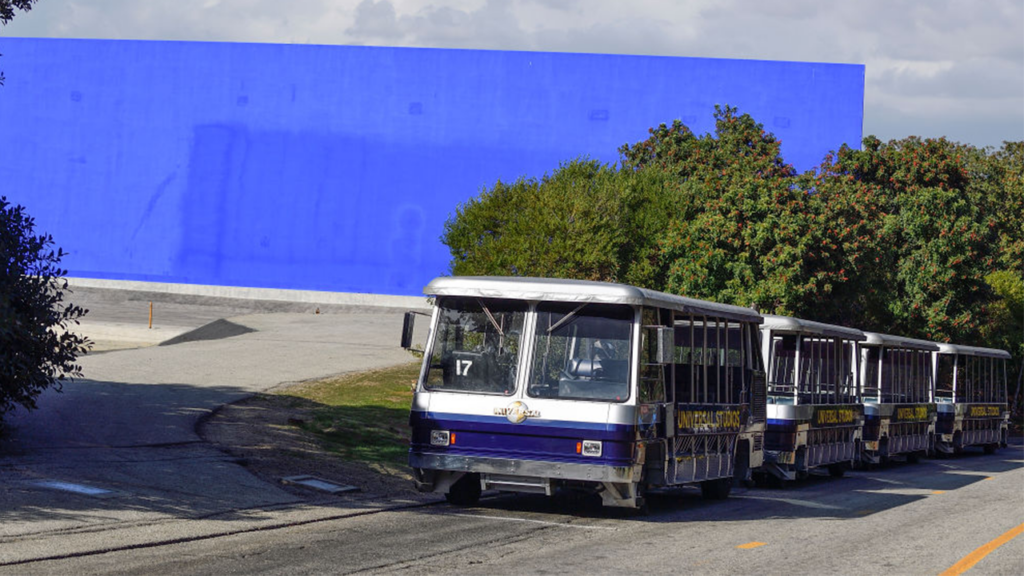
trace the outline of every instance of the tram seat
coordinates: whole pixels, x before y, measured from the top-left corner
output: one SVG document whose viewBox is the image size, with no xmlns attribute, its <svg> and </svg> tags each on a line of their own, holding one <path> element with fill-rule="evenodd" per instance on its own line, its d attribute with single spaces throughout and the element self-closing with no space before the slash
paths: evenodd
<svg viewBox="0 0 1024 576">
<path fill-rule="evenodd" d="M 628 393 L 627 361 L 582 359 L 576 358 L 569 361 L 564 374 L 559 380 L 558 387 L 558 396 L 572 398 L 612 399 L 625 397 Z"/>
<path fill-rule="evenodd" d="M 575 358 L 570 360 L 567 371 L 570 376 L 577 379 L 586 378 L 594 378 L 602 368 L 601 360 Z"/>
</svg>

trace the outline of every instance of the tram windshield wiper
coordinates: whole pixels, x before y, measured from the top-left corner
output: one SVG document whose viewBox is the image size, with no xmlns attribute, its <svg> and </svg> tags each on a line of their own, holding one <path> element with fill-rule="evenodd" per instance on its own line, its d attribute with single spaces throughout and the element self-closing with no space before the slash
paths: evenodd
<svg viewBox="0 0 1024 576">
<path fill-rule="evenodd" d="M 546 332 L 549 334 L 564 324 L 572 318 L 583 308 L 588 304 L 584 303 L 579 306 L 575 309 L 562 318 L 557 322 L 548 328 Z"/>
<path fill-rule="evenodd" d="M 486 305 L 482 300 L 478 299 L 477 301 L 483 310 L 488 319 L 497 331 L 502 340 L 505 336 L 505 335 L 501 327 L 492 314 Z"/>
</svg>

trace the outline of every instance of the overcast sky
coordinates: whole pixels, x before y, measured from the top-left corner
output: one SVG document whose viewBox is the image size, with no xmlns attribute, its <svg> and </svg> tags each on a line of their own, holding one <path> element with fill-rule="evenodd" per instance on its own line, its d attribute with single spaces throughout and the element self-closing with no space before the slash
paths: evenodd
<svg viewBox="0 0 1024 576">
<path fill-rule="evenodd" d="M 574 52 L 853 63 L 866 65 L 864 133 L 888 139 L 914 135 L 947 138 L 980 146 L 999 146 L 1005 140 L 1024 140 L 1024 0 L 784 0 L 426 0 L 40 0 L 30 13 L 20 13 L 0 33 L 4 36 L 331 44 Z"/>
</svg>

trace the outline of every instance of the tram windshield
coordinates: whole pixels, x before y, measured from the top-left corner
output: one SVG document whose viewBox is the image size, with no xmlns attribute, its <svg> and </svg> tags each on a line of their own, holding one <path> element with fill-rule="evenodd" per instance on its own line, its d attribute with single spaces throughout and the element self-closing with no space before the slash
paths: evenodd
<svg viewBox="0 0 1024 576">
<path fill-rule="evenodd" d="M 439 302 L 439 317 L 434 341 L 430 354 L 430 362 L 425 385 L 426 389 L 510 395 L 514 392 L 522 333 L 527 307 L 523 302 L 447 297 Z"/>
<path fill-rule="evenodd" d="M 534 337 L 534 352 L 527 393 L 533 397 L 623 402 L 629 398 L 631 333 L 634 310 L 627 306 L 587 304 L 540 303 L 537 308 L 537 322 Z"/>
<path fill-rule="evenodd" d="M 954 362 L 955 356 L 948 354 L 938 354 L 936 364 L 936 389 L 935 396 L 937 402 L 953 403 L 954 395 Z"/>
</svg>

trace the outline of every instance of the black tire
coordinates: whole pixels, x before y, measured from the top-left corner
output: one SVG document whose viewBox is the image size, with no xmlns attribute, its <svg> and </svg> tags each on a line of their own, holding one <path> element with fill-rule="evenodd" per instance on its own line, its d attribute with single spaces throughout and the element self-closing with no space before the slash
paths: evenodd
<svg viewBox="0 0 1024 576">
<path fill-rule="evenodd" d="M 830 476 L 834 478 L 841 478 L 845 475 L 846 469 L 846 465 L 843 463 L 835 463 L 828 466 L 828 471 Z"/>
<path fill-rule="evenodd" d="M 633 513 L 637 516 L 648 516 L 650 513 L 650 509 L 647 486 L 645 482 L 641 481 L 637 486 L 636 507 Z"/>
<path fill-rule="evenodd" d="M 999 444 L 987 444 L 983 446 L 984 454 L 989 455 L 994 454 L 997 450 Z"/>
<path fill-rule="evenodd" d="M 907 454 L 907 462 L 913 464 L 919 463 L 920 459 L 920 452 L 911 452 Z"/>
<path fill-rule="evenodd" d="M 705 499 L 718 500 L 722 500 L 727 499 L 731 491 L 733 481 L 732 478 L 721 478 L 723 479 L 710 480 L 701 482 L 701 491 L 702 495 Z"/>
<path fill-rule="evenodd" d="M 460 479 L 453 484 L 445 495 L 447 501 L 453 505 L 462 506 L 473 506 L 478 503 L 482 492 L 479 474 L 473 473 L 468 473 L 463 475 Z"/>
</svg>

